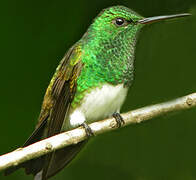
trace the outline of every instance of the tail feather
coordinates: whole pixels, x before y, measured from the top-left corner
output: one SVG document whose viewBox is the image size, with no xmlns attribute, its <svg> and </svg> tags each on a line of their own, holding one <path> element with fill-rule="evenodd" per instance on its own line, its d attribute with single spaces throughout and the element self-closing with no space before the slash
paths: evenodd
<svg viewBox="0 0 196 180">
<path fill-rule="evenodd" d="M 57 173 L 67 165 L 68 165 L 71 160 L 79 153 L 82 148 L 86 143 L 89 140 L 84 140 L 86 141 L 79 142 L 78 144 L 65 147 L 65 148 L 55 151 L 51 156 L 49 163 L 48 161 L 48 166 L 44 166 L 46 167 L 43 169 L 43 179 L 41 180 L 46 180 Z"/>
</svg>

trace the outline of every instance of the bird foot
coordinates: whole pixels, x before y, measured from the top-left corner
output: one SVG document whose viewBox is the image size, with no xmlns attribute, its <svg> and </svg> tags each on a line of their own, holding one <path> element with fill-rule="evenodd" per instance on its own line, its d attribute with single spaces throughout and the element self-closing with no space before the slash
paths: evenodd
<svg viewBox="0 0 196 180">
<path fill-rule="evenodd" d="M 114 115 L 112 115 L 115 119 L 117 123 L 118 128 L 120 128 L 124 123 L 125 125 L 125 123 L 121 115 L 119 114 L 121 113 L 116 113 L 118 112 L 114 113 L 112 114 Z"/>
<path fill-rule="evenodd" d="M 84 123 L 81 124 L 81 125 L 85 130 L 86 133 L 88 137 L 90 137 L 94 136 L 94 135 L 91 128 L 90 128 L 88 124 L 84 122 Z"/>
</svg>

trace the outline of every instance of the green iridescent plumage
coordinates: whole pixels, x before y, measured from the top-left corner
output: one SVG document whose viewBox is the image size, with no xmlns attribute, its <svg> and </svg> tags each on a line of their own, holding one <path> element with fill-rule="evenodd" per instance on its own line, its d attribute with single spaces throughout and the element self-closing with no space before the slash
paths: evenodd
<svg viewBox="0 0 196 180">
<path fill-rule="evenodd" d="M 100 86 L 106 82 L 115 85 L 122 83 L 129 86 L 133 78 L 133 69 L 134 53 L 136 38 L 138 31 L 143 25 L 141 24 L 133 24 L 143 18 L 139 15 L 127 8 L 122 6 L 116 6 L 118 7 L 109 8 L 102 11 L 95 19 L 93 23 L 79 42 L 82 52 L 81 56 L 81 60 L 84 64 L 82 71 L 77 81 L 77 89 L 76 94 L 74 100 L 72 104 L 74 106 L 81 101 L 85 93 L 90 91 L 94 87 Z M 115 23 L 115 19 L 119 17 L 123 17 L 128 22 L 130 22 L 130 24 L 126 26 L 117 26 Z"/>
</svg>

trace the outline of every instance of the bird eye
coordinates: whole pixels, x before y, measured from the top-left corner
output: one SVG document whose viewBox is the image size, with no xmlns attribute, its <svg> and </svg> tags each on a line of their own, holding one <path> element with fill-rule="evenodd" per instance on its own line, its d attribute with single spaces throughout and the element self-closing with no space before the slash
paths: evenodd
<svg viewBox="0 0 196 180">
<path fill-rule="evenodd" d="M 117 18 L 115 21 L 116 25 L 121 26 L 124 24 L 125 20 L 121 18 Z"/>
<path fill-rule="evenodd" d="M 117 26 L 125 26 L 129 23 L 123 18 L 117 18 L 115 19 L 114 20 L 114 24 Z"/>
</svg>

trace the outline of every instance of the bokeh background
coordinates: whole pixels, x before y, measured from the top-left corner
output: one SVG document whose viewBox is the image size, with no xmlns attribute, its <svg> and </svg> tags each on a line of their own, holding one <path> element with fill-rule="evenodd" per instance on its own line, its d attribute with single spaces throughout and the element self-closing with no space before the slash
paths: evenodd
<svg viewBox="0 0 196 180">
<path fill-rule="evenodd" d="M 136 71 L 135 82 L 130 90 L 125 104 L 122 110 L 123 112 L 151 104 L 169 100 L 196 91 L 196 16 L 196 0 L 190 0 L 92 0 L 73 1 L 63 0 L 40 0 L 0 0 L 0 105 L 0 155 L 11 151 L 22 145 L 33 130 L 39 113 L 44 93 L 56 67 L 67 49 L 82 36 L 94 17 L 104 8 L 113 5 L 124 5 L 131 8 L 146 17 L 150 16 L 188 12 L 193 13 L 192 17 L 153 24 L 145 27 L 141 33 L 137 44 L 136 57 Z M 196 109 L 186 111 L 172 114 L 157 118 L 147 122 L 127 127 L 92 138 L 88 144 L 76 159 L 66 168 L 50 180 L 61 180 L 65 179 L 74 180 L 82 179 L 89 180 L 127 179 L 132 180 L 196 180 Z M 6 178 L 0 173 L 0 180 L 32 180 L 33 176 L 26 176 L 23 170 L 19 170 Z"/>
</svg>

